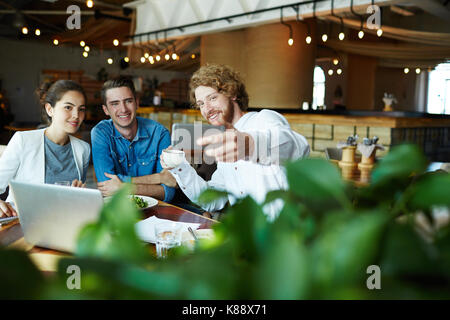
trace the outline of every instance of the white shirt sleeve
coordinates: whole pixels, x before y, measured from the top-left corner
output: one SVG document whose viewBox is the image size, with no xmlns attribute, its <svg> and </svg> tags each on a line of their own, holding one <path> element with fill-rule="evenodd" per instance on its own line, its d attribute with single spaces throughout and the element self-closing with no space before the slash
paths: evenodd
<svg viewBox="0 0 450 320">
<path fill-rule="evenodd" d="M 198 197 L 203 191 L 209 188 L 221 191 L 226 191 L 223 176 L 220 172 L 220 170 L 216 170 L 213 174 L 210 181 L 206 181 L 198 175 L 194 168 L 185 160 L 182 164 L 175 168 L 168 170 L 176 180 L 180 188 L 189 199 L 195 203 L 198 203 Z M 223 198 L 205 205 L 200 205 L 203 209 L 209 212 L 217 211 L 223 208 L 228 201 L 228 198 Z"/>
<path fill-rule="evenodd" d="M 252 129 L 243 131 L 252 136 L 255 142 L 255 151 L 250 161 L 265 165 L 269 165 L 274 164 L 279 165 L 286 160 L 293 160 L 309 156 L 310 149 L 309 145 L 305 137 L 292 130 L 286 119 L 279 113 L 269 110 L 263 110 L 259 112 L 257 121 L 265 126 L 268 129 Z"/>
<path fill-rule="evenodd" d="M 16 175 L 20 165 L 20 159 L 22 147 L 22 138 L 19 131 L 13 135 L 3 153 L 0 157 L 0 193 L 3 193 L 6 189 L 11 179 L 13 179 Z"/>
</svg>

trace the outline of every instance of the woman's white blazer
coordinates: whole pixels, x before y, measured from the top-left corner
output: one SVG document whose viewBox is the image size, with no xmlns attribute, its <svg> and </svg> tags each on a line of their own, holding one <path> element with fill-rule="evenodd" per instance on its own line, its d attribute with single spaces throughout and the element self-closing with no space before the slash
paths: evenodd
<svg viewBox="0 0 450 320">
<path fill-rule="evenodd" d="M 0 193 L 3 193 L 11 180 L 34 183 L 45 183 L 45 162 L 44 129 L 25 131 L 19 131 L 15 133 L 9 142 L 6 148 L 0 157 Z M 78 172 L 78 179 L 80 180 L 84 173 L 84 168 L 88 168 L 90 157 L 90 147 L 88 143 L 75 137 L 69 135 L 74 158 Z M 10 191 L 6 202 L 14 202 L 12 195 Z"/>
</svg>

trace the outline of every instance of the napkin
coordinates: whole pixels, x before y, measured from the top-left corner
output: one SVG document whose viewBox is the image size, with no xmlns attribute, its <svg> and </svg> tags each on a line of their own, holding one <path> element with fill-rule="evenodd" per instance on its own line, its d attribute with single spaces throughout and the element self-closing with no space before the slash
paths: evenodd
<svg viewBox="0 0 450 320">
<path fill-rule="evenodd" d="M 190 227 L 194 230 L 198 229 L 201 223 L 193 223 L 177 222 L 170 220 L 157 218 L 156 216 L 152 216 L 135 224 L 135 229 L 137 234 L 140 239 L 146 242 L 156 243 L 155 226 L 160 223 L 167 222 L 172 222 L 181 226 L 181 232 L 188 232 L 188 227 Z"/>
</svg>

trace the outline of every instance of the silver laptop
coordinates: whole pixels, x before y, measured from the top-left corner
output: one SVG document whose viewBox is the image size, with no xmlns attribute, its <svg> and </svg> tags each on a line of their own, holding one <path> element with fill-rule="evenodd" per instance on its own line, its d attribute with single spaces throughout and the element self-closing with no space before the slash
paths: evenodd
<svg viewBox="0 0 450 320">
<path fill-rule="evenodd" d="M 101 194 L 99 190 L 46 184 L 34 184 L 14 181 L 10 181 L 10 187 L 14 197 L 16 209 L 18 213 L 19 219 L 24 235 L 25 240 L 30 244 L 63 251 L 72 252 L 75 250 L 77 237 L 83 226 L 90 222 L 96 221 L 104 202 Z"/>
</svg>

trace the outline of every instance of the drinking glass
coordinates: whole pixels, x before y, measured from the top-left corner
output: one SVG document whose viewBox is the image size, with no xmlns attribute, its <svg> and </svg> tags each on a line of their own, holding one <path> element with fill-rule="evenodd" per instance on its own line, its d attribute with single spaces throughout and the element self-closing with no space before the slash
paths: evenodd
<svg viewBox="0 0 450 320">
<path fill-rule="evenodd" d="M 166 258 L 168 254 L 168 249 L 181 245 L 181 231 L 179 226 L 174 222 L 169 222 L 167 223 L 162 223 L 155 225 L 156 245 L 156 252 L 158 258 Z"/>
</svg>

